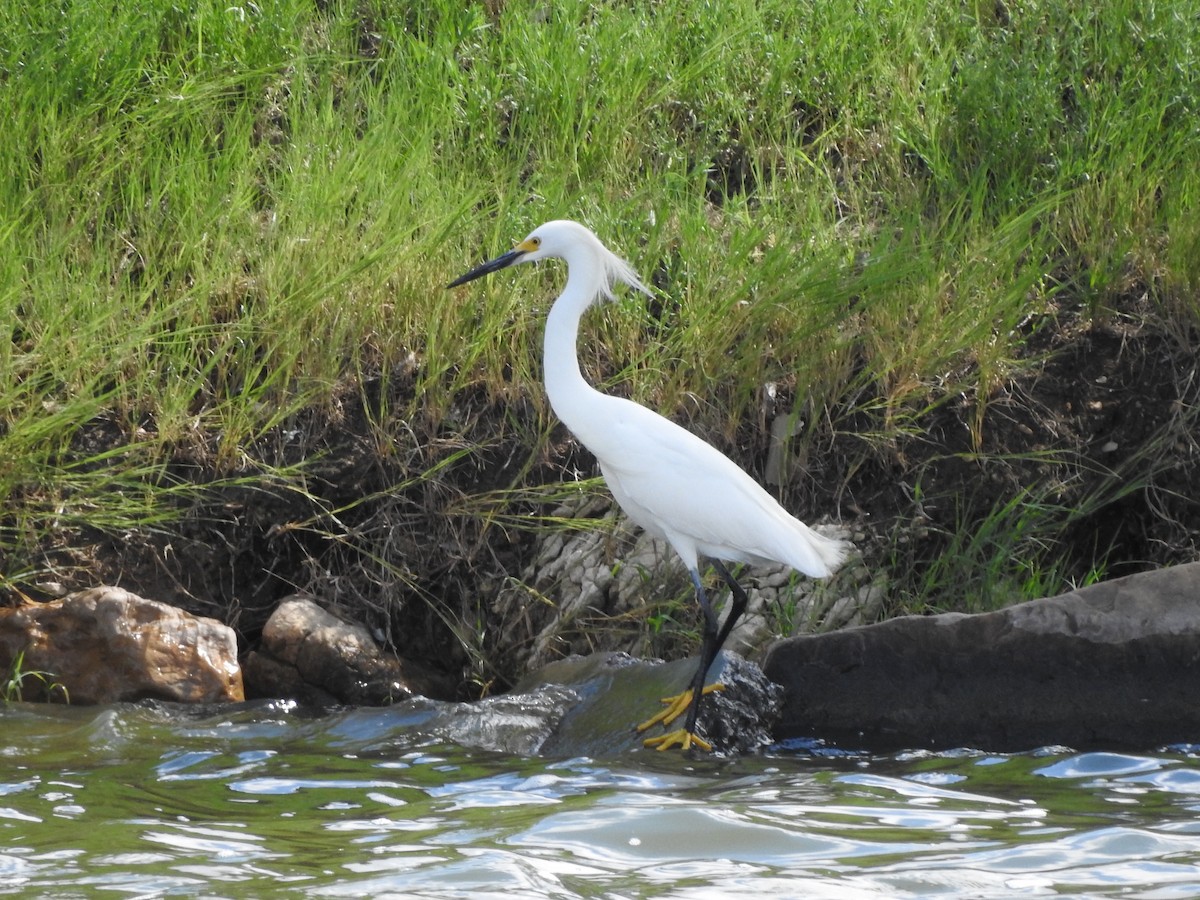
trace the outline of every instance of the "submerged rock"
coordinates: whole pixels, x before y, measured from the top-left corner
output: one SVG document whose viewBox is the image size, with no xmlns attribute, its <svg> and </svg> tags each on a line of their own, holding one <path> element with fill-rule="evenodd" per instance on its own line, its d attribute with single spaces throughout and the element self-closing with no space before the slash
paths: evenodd
<svg viewBox="0 0 1200 900">
<path fill-rule="evenodd" d="M 244 700 L 235 632 L 213 619 L 198 617 L 162 603 L 146 599 L 115 587 L 97 587 L 46 603 L 30 603 L 17 608 L 0 610 L 0 672 L 9 671 L 21 653 L 20 671 L 27 674 L 21 685 L 22 698 L 66 700 L 73 704 L 99 704 L 150 698 L 189 703 Z"/>
<path fill-rule="evenodd" d="M 396 710 L 406 718 L 421 717 L 413 723 L 413 730 L 435 740 L 507 754 L 534 756 L 542 752 L 568 713 L 579 701 L 579 694 L 569 686 L 547 684 L 526 693 L 501 695 L 469 703 L 436 701 L 426 698 L 416 698 L 399 706 Z M 578 754 L 564 753 L 551 755 L 573 756 Z"/>
<path fill-rule="evenodd" d="M 302 596 L 281 603 L 264 630 L 261 648 L 248 656 L 245 667 L 250 696 L 288 698 L 312 705 L 394 705 L 395 714 L 432 738 L 512 754 L 562 756 L 613 756 L 641 747 L 643 738 L 634 727 L 660 710 L 660 698 L 683 691 L 695 671 L 695 659 L 670 663 L 636 660 L 620 652 L 572 658 L 551 663 L 524 679 L 511 693 L 469 703 L 438 700 L 449 695 L 446 687 L 380 649 L 363 626 L 345 623 Z M 731 653 L 722 653 L 709 674 L 725 683 L 726 690 L 706 696 L 698 725 L 720 754 L 752 752 L 773 741 L 770 727 L 779 711 L 783 692 L 767 680 L 758 667 Z"/>
<path fill-rule="evenodd" d="M 990 613 L 903 617 L 869 626 L 787 639 L 774 645 L 763 663 L 766 674 L 787 690 L 777 737 L 814 736 L 848 745 L 940 749 L 967 746 L 989 750 L 1020 750 L 1050 745 L 1147 748 L 1175 742 L 1200 742 L 1200 567 L 1198 563 L 1131 576 Z"/>
<path fill-rule="evenodd" d="M 247 693 L 253 697 L 293 699 L 309 704 L 389 705 L 416 696 L 450 697 L 452 689 L 419 667 L 382 650 L 364 626 L 343 621 L 316 604 L 312 599 L 299 595 L 282 601 L 264 627 L 260 649 L 250 653 L 245 662 Z"/>
<path fill-rule="evenodd" d="M 570 658 L 549 664 L 520 683 L 514 696 L 535 696 L 548 689 L 570 688 L 573 693 L 556 724 L 539 747 L 541 754 L 556 756 L 610 756 L 641 748 L 644 738 L 661 733 L 661 725 L 643 735 L 635 727 L 661 709 L 661 698 L 683 691 L 693 676 L 697 662 L 694 658 L 669 662 L 638 660 L 618 652 Z M 726 688 L 705 697 L 698 724 L 701 733 L 712 743 L 715 754 L 750 754 L 773 742 L 772 728 L 782 701 L 782 691 L 765 677 L 760 668 L 731 652 L 721 652 L 709 673 L 709 682 L 720 680 Z"/>
</svg>

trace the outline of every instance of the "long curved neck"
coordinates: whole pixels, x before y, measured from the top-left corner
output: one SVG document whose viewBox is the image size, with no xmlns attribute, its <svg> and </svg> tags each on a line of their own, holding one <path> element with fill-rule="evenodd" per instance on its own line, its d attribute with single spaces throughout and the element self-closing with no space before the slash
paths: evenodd
<svg viewBox="0 0 1200 900">
<path fill-rule="evenodd" d="M 576 347 L 580 319 L 595 298 L 595 287 L 579 276 L 583 274 L 579 266 L 572 268 L 568 262 L 568 278 L 563 293 L 553 304 L 546 320 L 543 350 L 544 377 L 548 398 L 557 416 L 578 436 L 581 427 L 586 428 L 586 424 L 577 421 L 580 404 L 598 393 L 584 380 L 579 366 Z"/>
</svg>

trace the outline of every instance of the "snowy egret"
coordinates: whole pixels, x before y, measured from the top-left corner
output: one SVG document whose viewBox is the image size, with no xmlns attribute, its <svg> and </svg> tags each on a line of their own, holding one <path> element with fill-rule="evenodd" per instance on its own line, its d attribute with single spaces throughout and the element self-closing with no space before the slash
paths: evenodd
<svg viewBox="0 0 1200 900">
<path fill-rule="evenodd" d="M 638 728 L 640 732 L 662 721 L 665 729 L 687 709 L 684 727 L 644 741 L 649 746 L 712 749 L 696 732 L 696 720 L 703 695 L 722 686 L 705 686 L 707 671 L 747 604 L 746 594 L 721 561 L 757 564 L 784 563 L 812 577 L 827 577 L 845 560 L 850 545 L 818 534 L 785 511 L 759 484 L 719 451 L 684 428 L 632 401 L 598 392 L 582 377 L 575 348 L 581 315 L 598 299 L 614 300 L 613 287 L 617 281 L 650 295 L 630 265 L 605 247 L 589 229 L 573 221 L 560 220 L 544 224 L 509 251 L 479 266 L 447 285 L 452 288 L 515 264 L 557 257 L 567 263 L 567 285 L 548 313 L 544 339 L 544 380 L 551 407 L 577 439 L 596 457 L 608 488 L 631 520 L 673 547 L 688 570 L 704 620 L 700 664 L 687 691 L 663 701 L 667 708 Z M 721 627 L 700 578 L 699 557 L 708 558 L 731 591 L 730 609 Z"/>
</svg>

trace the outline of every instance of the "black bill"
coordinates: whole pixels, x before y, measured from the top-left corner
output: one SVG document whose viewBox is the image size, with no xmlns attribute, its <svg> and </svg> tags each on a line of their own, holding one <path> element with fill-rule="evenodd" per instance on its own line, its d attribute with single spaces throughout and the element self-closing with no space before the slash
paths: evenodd
<svg viewBox="0 0 1200 900">
<path fill-rule="evenodd" d="M 448 288 L 456 287 L 507 267 L 518 261 L 526 252 L 517 248 L 484 263 L 448 284 Z"/>
</svg>

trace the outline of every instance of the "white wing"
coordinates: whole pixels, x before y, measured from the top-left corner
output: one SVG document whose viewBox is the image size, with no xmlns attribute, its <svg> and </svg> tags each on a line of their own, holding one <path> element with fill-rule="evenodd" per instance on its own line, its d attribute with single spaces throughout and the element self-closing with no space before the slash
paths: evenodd
<svg viewBox="0 0 1200 900">
<path fill-rule="evenodd" d="M 696 555 L 749 563 L 784 562 L 813 577 L 827 577 L 846 557 L 847 544 L 820 536 L 785 511 L 760 485 L 724 455 L 695 435 L 634 402 L 598 394 L 600 399 L 579 438 L 597 457 L 613 495 L 632 520 L 651 533 L 668 539 L 689 567 L 696 566 Z"/>
</svg>

